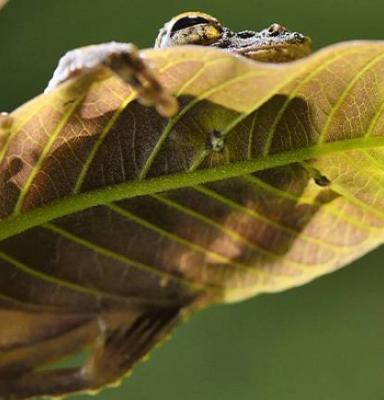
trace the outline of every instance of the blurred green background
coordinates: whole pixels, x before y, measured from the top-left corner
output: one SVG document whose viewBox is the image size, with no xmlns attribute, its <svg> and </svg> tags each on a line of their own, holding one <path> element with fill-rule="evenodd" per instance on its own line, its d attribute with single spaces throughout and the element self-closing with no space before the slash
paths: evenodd
<svg viewBox="0 0 384 400">
<path fill-rule="evenodd" d="M 152 399 L 215 400 L 251 399 L 266 400 L 377 400 L 384 399 L 384 318 L 383 314 L 384 294 L 384 248 L 371 253 L 347 268 L 300 288 L 278 294 L 261 296 L 239 304 L 216 307 L 202 312 L 176 330 L 171 341 L 152 354 L 151 361 L 138 366 L 131 378 L 126 380 L 120 388 L 103 392 L 98 398 L 142 400 Z M 113 40 L 134 42 L 141 47 L 151 46 L 159 28 L 169 18 L 182 11 L 199 10 L 213 14 L 234 30 L 251 29 L 259 30 L 273 22 L 278 22 L 312 37 L 315 49 L 339 41 L 353 39 L 384 39 L 383 18 L 384 5 L 382 0 L 347 0 L 311 2 L 302 0 L 212 0 L 208 1 L 132 0 L 13 0 L 0 14 L 0 111 L 10 111 L 43 90 L 59 58 L 66 50 L 83 45 Z M 78 396 L 74 399 L 84 399 L 89 397 Z"/>
</svg>

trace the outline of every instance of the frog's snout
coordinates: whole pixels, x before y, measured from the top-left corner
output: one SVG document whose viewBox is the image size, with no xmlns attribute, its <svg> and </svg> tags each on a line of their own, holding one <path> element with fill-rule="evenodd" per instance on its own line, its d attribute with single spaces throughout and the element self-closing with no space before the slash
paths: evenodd
<svg viewBox="0 0 384 400">
<path fill-rule="evenodd" d="M 302 34 L 297 32 L 294 32 L 293 35 L 293 37 L 296 42 L 300 44 L 304 43 L 309 39 Z"/>
</svg>

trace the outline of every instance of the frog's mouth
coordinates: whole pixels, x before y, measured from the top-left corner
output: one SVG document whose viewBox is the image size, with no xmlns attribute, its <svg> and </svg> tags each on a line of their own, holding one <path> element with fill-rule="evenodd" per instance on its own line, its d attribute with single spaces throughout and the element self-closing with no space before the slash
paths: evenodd
<svg viewBox="0 0 384 400">
<path fill-rule="evenodd" d="M 254 44 L 239 48 L 228 49 L 228 50 L 254 60 L 264 62 L 271 62 L 275 63 L 292 61 L 298 59 L 305 57 L 311 53 L 311 43 L 310 38 L 304 37 L 301 43 L 297 42 L 294 43 L 290 42 L 284 42 L 265 44 L 266 45 Z"/>
</svg>

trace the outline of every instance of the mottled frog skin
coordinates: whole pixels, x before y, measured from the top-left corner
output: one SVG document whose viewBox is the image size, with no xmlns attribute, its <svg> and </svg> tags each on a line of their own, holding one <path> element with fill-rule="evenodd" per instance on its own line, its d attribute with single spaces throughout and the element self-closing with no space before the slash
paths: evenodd
<svg viewBox="0 0 384 400">
<path fill-rule="evenodd" d="M 181 14 L 164 25 L 159 34 L 156 40 L 155 47 L 159 48 L 193 44 L 214 47 L 227 50 L 234 53 L 259 61 L 268 62 L 286 62 L 301 58 L 309 54 L 311 47 L 311 40 L 302 34 L 297 32 L 291 32 L 282 25 L 275 23 L 267 28 L 260 31 L 245 30 L 240 32 L 234 32 L 224 26 L 215 18 L 206 14 L 197 12 L 195 13 L 187 13 Z"/>
</svg>

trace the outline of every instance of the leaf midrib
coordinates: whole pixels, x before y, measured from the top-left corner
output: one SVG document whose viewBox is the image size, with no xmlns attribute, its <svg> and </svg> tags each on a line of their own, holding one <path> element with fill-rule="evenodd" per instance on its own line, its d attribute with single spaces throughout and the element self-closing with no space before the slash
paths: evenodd
<svg viewBox="0 0 384 400">
<path fill-rule="evenodd" d="M 293 163 L 344 151 L 378 147 L 384 147 L 384 137 L 359 137 L 358 138 L 336 141 L 261 157 L 251 160 L 240 161 L 210 169 L 196 170 L 192 172 L 186 171 L 164 176 L 142 180 L 138 180 L 107 186 L 84 193 L 69 195 L 44 207 L 37 208 L 23 214 L 9 217 L 0 222 L 0 240 L 4 240 L 27 230 L 58 218 L 96 206 L 135 197 L 207 183 L 231 178 Z"/>
</svg>

